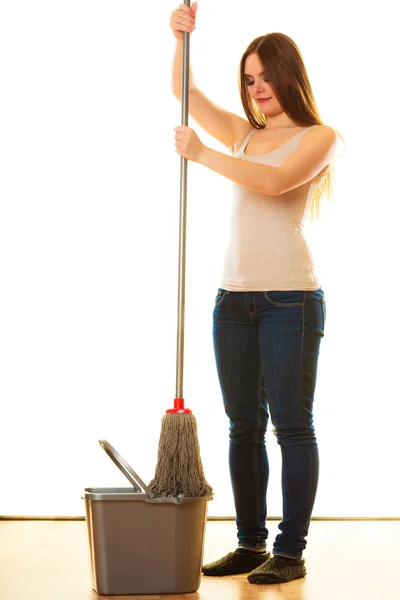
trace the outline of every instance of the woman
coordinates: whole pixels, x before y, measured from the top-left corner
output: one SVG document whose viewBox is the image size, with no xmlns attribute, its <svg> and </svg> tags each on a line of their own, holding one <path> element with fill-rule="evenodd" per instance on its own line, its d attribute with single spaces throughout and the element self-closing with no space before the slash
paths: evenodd
<svg viewBox="0 0 400 600">
<path fill-rule="evenodd" d="M 256 38 L 247 48 L 240 62 L 240 92 L 246 119 L 216 106 L 195 85 L 190 71 L 190 115 L 206 131 L 229 149 L 231 156 L 206 147 L 191 128 L 180 126 L 175 128 L 176 151 L 187 159 L 198 163 L 229 179 L 235 184 L 230 236 L 221 283 L 215 302 L 213 332 L 216 363 L 226 413 L 230 420 L 229 464 L 237 518 L 238 548 L 219 560 L 203 567 L 204 575 L 227 575 L 249 572 L 248 579 L 251 583 L 278 583 L 303 577 L 306 573 L 303 555 L 317 488 L 319 468 L 318 449 L 313 422 L 313 404 L 319 349 L 325 326 L 325 300 L 303 232 L 304 219 L 317 213 L 322 191 L 330 192 L 333 160 L 337 142 L 336 132 L 321 121 L 300 51 L 290 38 L 279 32 Z M 271 554 L 266 551 L 266 497 L 269 469 L 264 435 L 270 416 L 282 455 L 283 518 Z M 182 32 L 194 30 L 197 7 L 195 2 L 191 8 L 181 4 L 171 15 L 170 25 L 177 42 L 173 74 L 174 95 L 181 99 Z"/>
</svg>

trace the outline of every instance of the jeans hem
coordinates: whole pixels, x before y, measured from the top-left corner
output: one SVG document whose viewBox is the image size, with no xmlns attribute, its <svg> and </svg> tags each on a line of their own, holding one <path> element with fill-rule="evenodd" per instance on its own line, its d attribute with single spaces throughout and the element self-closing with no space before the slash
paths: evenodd
<svg viewBox="0 0 400 600">
<path fill-rule="evenodd" d="M 282 557 L 292 559 L 301 559 L 302 557 L 302 553 L 298 554 L 290 554 L 286 552 L 277 552 L 273 551 L 273 556 L 280 557 Z"/>
<path fill-rule="evenodd" d="M 266 551 L 266 545 L 259 546 L 252 546 L 244 544 L 239 544 L 238 547 L 238 549 L 243 549 L 255 552 L 259 552 L 261 553 Z"/>
</svg>

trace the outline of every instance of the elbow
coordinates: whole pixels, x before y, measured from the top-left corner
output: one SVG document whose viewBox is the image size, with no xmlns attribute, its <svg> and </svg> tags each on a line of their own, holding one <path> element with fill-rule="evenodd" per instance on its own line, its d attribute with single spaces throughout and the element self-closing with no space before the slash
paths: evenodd
<svg viewBox="0 0 400 600">
<path fill-rule="evenodd" d="M 284 193 L 285 191 L 282 185 L 279 185 L 279 182 L 271 182 L 264 186 L 263 191 L 264 194 L 270 196 L 278 196 Z"/>
<path fill-rule="evenodd" d="M 269 196 L 278 196 L 282 194 L 286 191 L 285 188 L 283 179 L 277 171 L 276 167 L 273 172 L 269 172 L 263 176 L 263 186 L 262 193 Z"/>
</svg>

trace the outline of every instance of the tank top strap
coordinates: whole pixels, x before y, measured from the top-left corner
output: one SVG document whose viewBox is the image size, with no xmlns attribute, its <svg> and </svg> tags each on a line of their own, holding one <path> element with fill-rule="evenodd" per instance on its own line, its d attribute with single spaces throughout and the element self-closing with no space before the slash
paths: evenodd
<svg viewBox="0 0 400 600">
<path fill-rule="evenodd" d="M 237 154 L 238 154 L 243 151 L 247 144 L 249 140 L 252 136 L 257 130 L 256 128 L 253 128 L 247 135 L 242 142 L 236 153 Z"/>
</svg>

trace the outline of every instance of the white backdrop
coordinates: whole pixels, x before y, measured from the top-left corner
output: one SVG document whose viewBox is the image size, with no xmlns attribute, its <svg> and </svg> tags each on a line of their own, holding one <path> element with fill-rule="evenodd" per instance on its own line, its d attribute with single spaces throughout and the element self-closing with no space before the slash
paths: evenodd
<svg viewBox="0 0 400 600">
<path fill-rule="evenodd" d="M 161 416 L 173 404 L 175 382 L 177 256 L 180 158 L 175 152 L 173 128 L 180 123 L 180 106 L 171 93 L 171 67 L 175 45 L 168 19 L 177 2 L 172 2 L 16 0 L 2 4 L 0 18 L 0 288 L 0 515 L 83 515 L 82 488 L 126 483 L 96 441 L 105 436 L 146 481 L 154 475 Z M 394 102 L 397 97 L 393 4 L 385 0 L 379 3 L 339 2 L 324 5 L 314 0 L 278 3 L 200 0 L 196 30 L 192 37 L 191 56 L 197 85 L 217 103 L 244 116 L 237 88 L 237 71 L 240 58 L 250 40 L 269 31 L 283 31 L 294 39 L 302 51 L 323 120 L 344 135 L 347 154 L 337 160 L 335 202 L 309 232 L 327 302 L 326 336 L 322 343 L 315 404 L 316 430 L 320 446 L 321 474 L 314 516 L 399 516 L 399 490 L 397 473 L 399 408 L 397 342 L 399 338 L 398 299 L 397 171 L 399 128 Z M 234 514 L 228 469 L 228 422 L 223 410 L 214 362 L 211 333 L 213 304 L 221 272 L 229 221 L 231 182 L 198 165 L 189 164 L 185 400 L 197 417 L 204 469 L 217 494 L 208 511 L 215 516 Z M 281 515 L 280 448 L 271 432 L 267 433 L 271 470 L 268 504 L 270 515 Z M 222 151 L 227 151 L 190 121 L 204 143 Z"/>
</svg>

